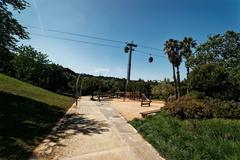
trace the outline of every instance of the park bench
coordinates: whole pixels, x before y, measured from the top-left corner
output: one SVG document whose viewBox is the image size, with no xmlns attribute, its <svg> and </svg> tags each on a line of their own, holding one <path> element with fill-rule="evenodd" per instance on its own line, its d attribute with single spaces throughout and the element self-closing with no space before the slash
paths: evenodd
<svg viewBox="0 0 240 160">
<path fill-rule="evenodd" d="M 151 99 L 148 99 L 145 94 L 142 94 L 141 99 L 141 106 L 145 106 L 146 105 L 150 107 L 151 101 L 152 103 Z"/>
<path fill-rule="evenodd" d="M 142 115 L 143 119 L 144 118 L 149 115 L 152 114 L 153 114 L 157 113 L 161 111 L 161 109 L 155 109 L 157 110 L 153 110 L 142 112 L 139 113 Z"/>
</svg>

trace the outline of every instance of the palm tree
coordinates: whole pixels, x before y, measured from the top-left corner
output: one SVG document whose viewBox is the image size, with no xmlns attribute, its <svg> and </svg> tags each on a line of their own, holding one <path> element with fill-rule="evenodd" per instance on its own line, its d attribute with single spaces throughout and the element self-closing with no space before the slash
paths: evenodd
<svg viewBox="0 0 240 160">
<path fill-rule="evenodd" d="M 189 72 L 190 72 L 189 69 L 190 68 L 189 65 L 189 59 L 192 55 L 192 48 L 195 48 L 197 44 L 195 40 L 194 40 L 190 37 L 186 37 L 183 39 L 184 40 L 180 42 L 181 54 L 185 59 L 186 60 L 185 65 L 185 66 L 187 70 L 187 78 L 188 80 Z M 188 85 L 187 88 L 187 93 L 189 92 L 188 89 Z"/>
<path fill-rule="evenodd" d="M 164 50 L 165 52 L 168 56 L 168 58 L 170 62 L 172 65 L 173 73 L 173 77 L 174 81 L 175 89 L 176 98 L 178 98 L 178 94 L 177 83 L 175 69 L 175 64 L 174 66 L 175 62 L 175 58 L 174 47 L 174 41 L 173 39 L 169 39 L 169 40 L 165 42 L 164 46 Z"/>
<path fill-rule="evenodd" d="M 177 72 L 175 73 L 177 73 L 177 77 L 178 89 L 179 96 L 181 96 L 181 85 L 180 74 L 179 67 L 181 63 L 182 59 L 182 57 L 180 53 L 181 48 L 180 43 L 179 41 L 175 40 L 174 39 L 172 45 L 174 49 L 174 62 L 173 62 L 175 67 L 177 68 Z"/>
<path fill-rule="evenodd" d="M 182 40 L 184 41 L 179 42 L 181 43 L 181 54 L 186 60 L 185 64 L 187 71 L 187 78 L 189 74 L 189 58 L 191 57 L 192 53 L 192 48 L 195 48 L 197 44 L 195 40 L 194 40 L 190 37 L 186 37 Z"/>
</svg>

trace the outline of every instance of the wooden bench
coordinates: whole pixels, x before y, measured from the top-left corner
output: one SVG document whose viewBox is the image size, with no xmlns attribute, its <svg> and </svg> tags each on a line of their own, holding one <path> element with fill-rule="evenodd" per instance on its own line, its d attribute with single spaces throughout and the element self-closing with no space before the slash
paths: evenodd
<svg viewBox="0 0 240 160">
<path fill-rule="evenodd" d="M 154 114 L 160 112 L 162 110 L 160 109 L 155 109 L 157 110 L 153 110 L 142 112 L 139 113 L 143 116 L 142 117 L 144 118 L 150 114 Z"/>
<path fill-rule="evenodd" d="M 148 99 L 145 94 L 142 94 L 141 99 L 141 106 L 142 106 L 146 105 L 150 107 L 151 101 L 152 103 L 151 99 Z"/>
</svg>

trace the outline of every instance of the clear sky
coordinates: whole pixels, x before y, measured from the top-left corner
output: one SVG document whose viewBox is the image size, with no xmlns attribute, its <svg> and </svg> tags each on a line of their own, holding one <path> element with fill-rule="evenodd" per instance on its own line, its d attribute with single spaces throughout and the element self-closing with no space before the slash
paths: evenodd
<svg viewBox="0 0 240 160">
<path fill-rule="evenodd" d="M 128 42 L 132 40 L 140 46 L 135 49 L 145 52 L 164 56 L 163 47 L 164 42 L 170 38 L 181 40 L 186 36 L 190 36 L 197 40 L 198 44 L 204 42 L 209 34 L 223 33 L 228 30 L 240 31 L 240 0 L 27 0 L 31 6 L 25 10 L 20 14 L 15 14 L 15 17 L 25 26 L 33 26 L 87 35 L 100 37 Z M 121 43 L 115 43 L 82 37 L 67 35 L 29 28 L 28 29 L 31 39 L 19 42 L 30 46 L 31 45 L 38 50 L 49 55 L 49 58 L 52 62 L 60 64 L 73 70 L 79 73 L 85 73 L 97 75 L 120 77 L 126 77 L 127 73 L 127 64 L 128 56 L 123 50 L 125 44 Z M 172 78 L 172 71 L 171 66 L 167 58 L 153 56 L 154 60 L 152 64 L 148 63 L 148 55 L 134 52 L 132 59 L 132 70 L 131 79 L 145 79 L 160 80 L 165 77 Z M 31 34 L 33 33 L 48 36 L 54 36 L 91 42 L 97 42 L 121 47 L 123 48 L 114 48 L 110 47 L 93 45 L 57 39 L 52 39 Z M 149 46 L 160 49 L 159 51 L 140 47 L 143 46 Z M 186 72 L 182 62 L 181 73 L 183 79 Z"/>
</svg>

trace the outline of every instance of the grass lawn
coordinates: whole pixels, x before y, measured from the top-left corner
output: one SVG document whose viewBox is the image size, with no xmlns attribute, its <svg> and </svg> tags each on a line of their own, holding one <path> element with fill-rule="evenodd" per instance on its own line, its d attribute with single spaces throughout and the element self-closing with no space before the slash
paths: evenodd
<svg viewBox="0 0 240 160">
<path fill-rule="evenodd" d="M 238 120 L 211 119 L 205 120 L 185 120 L 183 121 L 172 117 L 166 113 L 162 112 L 154 116 L 150 116 L 142 120 L 136 119 L 130 122 L 148 142 L 152 144 L 158 151 L 162 156 L 168 160 L 185 160 L 189 159 L 200 160 L 225 160 L 236 160 L 240 159 L 240 121 Z"/>
<path fill-rule="evenodd" d="M 53 93 L 38 87 L 29 84 L 15 79 L 2 74 L 0 74 L 0 159 L 26 159 L 30 156 L 32 151 L 43 139 L 51 130 L 54 125 L 64 114 L 69 107 L 73 104 L 74 100 L 73 98 L 67 97 Z"/>
</svg>

